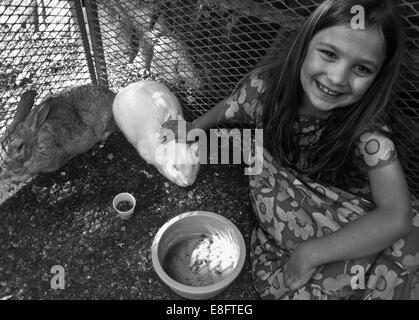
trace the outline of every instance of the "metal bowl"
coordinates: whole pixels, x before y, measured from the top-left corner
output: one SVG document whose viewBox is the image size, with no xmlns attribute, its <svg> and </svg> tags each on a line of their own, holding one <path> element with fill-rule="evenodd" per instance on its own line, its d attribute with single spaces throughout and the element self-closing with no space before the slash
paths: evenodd
<svg viewBox="0 0 419 320">
<path fill-rule="evenodd" d="M 224 217 L 215 213 L 203 211 L 195 211 L 181 214 L 171 219 L 160 228 L 153 241 L 151 249 L 153 266 L 157 274 L 160 278 L 172 291 L 181 296 L 190 299 L 207 299 L 215 296 L 219 294 L 232 284 L 241 271 L 245 262 L 246 250 L 245 243 L 242 235 L 236 226 L 230 221 Z M 208 285 L 200 286 L 189 285 L 180 282 L 172 278 L 167 272 L 164 267 L 164 260 L 169 251 L 175 246 L 184 240 L 190 239 L 200 235 L 216 236 L 226 242 L 222 251 L 229 251 L 232 258 L 231 270 L 216 282 Z"/>
</svg>

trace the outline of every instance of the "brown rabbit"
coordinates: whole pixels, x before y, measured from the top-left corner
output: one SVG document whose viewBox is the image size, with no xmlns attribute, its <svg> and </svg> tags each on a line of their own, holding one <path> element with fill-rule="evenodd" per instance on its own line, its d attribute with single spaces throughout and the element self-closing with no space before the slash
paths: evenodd
<svg viewBox="0 0 419 320">
<path fill-rule="evenodd" d="M 4 171 L 0 179 L 11 179 L 15 181 L 22 181 L 39 172 L 52 172 L 57 170 L 72 158 L 88 150 L 95 144 L 100 141 L 106 140 L 111 133 L 117 130 L 112 113 L 112 105 L 115 95 L 111 90 L 95 85 L 89 84 L 71 88 L 46 98 L 41 104 L 32 109 L 36 92 L 28 91 L 23 94 L 20 101 L 13 121 L 6 133 L 2 144 L 6 146 L 6 150 L 4 162 Z"/>
</svg>

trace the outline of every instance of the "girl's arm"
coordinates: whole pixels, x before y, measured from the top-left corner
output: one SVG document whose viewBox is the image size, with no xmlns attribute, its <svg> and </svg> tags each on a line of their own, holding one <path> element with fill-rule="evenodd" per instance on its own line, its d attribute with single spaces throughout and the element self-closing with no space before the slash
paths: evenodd
<svg viewBox="0 0 419 320">
<path fill-rule="evenodd" d="M 335 232 L 320 238 L 311 240 L 305 243 L 305 251 L 309 260 L 316 266 L 339 260 L 360 258 L 377 253 L 387 248 L 392 244 L 406 235 L 412 227 L 410 195 L 405 177 L 399 161 L 395 161 L 387 166 L 371 170 L 368 172 L 373 199 L 376 205 L 376 209 L 362 216 Z"/>
<path fill-rule="evenodd" d="M 185 134 L 187 135 L 191 130 L 196 129 L 201 129 L 206 130 L 217 127 L 217 125 L 222 124 L 223 113 L 225 112 L 227 98 L 217 104 L 203 115 L 196 119 L 191 122 L 186 122 L 186 130 Z M 169 131 L 162 131 L 160 138 L 162 142 L 166 142 L 170 140 L 170 137 L 174 138 L 177 140 L 182 141 L 182 139 L 186 139 L 188 137 L 179 137 L 178 132 L 179 120 L 169 120 L 162 124 L 162 128 L 165 130 L 171 130 L 174 136 L 170 135 Z"/>
<path fill-rule="evenodd" d="M 247 125 L 256 126 L 261 119 L 262 104 L 260 102 L 261 96 L 265 90 L 264 80 L 261 69 L 255 69 L 243 78 L 236 87 L 231 95 L 220 102 L 202 116 L 196 119 L 192 123 L 192 127 L 206 130 L 217 127 L 221 127 L 225 124 Z"/>
<path fill-rule="evenodd" d="M 256 69 L 244 78 L 235 89 L 231 95 L 218 103 L 203 115 L 193 121 L 187 123 L 187 133 L 193 129 L 201 129 L 206 130 L 222 126 L 228 124 L 256 126 L 256 123 L 261 120 L 262 104 L 260 102 L 261 95 L 264 91 L 264 81 L 260 74 L 260 70 Z M 179 121 L 175 120 L 169 120 L 162 124 L 162 128 L 170 130 L 174 132 L 176 137 Z M 161 140 L 166 141 L 164 133 Z"/>
<path fill-rule="evenodd" d="M 378 253 L 406 235 L 412 227 L 411 206 L 410 195 L 405 177 L 399 161 L 395 161 L 387 166 L 370 170 L 368 174 L 373 198 L 376 205 L 376 209 L 358 218 L 335 232 L 319 238 L 306 241 L 302 243 L 295 249 L 285 267 L 284 279 L 286 286 L 292 290 L 296 290 L 310 280 L 318 266 L 337 261 L 360 258 Z"/>
<path fill-rule="evenodd" d="M 206 130 L 217 127 L 217 126 L 222 124 L 223 116 L 224 113 L 226 109 L 226 104 L 225 104 L 228 98 L 225 98 L 202 116 L 192 121 L 192 128 L 197 128 L 201 129 Z"/>
</svg>

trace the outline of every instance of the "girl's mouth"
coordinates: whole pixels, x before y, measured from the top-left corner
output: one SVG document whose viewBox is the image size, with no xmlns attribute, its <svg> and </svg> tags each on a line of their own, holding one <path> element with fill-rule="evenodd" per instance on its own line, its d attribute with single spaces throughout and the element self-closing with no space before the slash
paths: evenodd
<svg viewBox="0 0 419 320">
<path fill-rule="evenodd" d="M 335 91 L 325 86 L 319 82 L 320 81 L 315 80 L 317 86 L 320 91 L 328 96 L 336 98 L 336 97 L 340 97 L 342 94 L 342 93 Z"/>
</svg>

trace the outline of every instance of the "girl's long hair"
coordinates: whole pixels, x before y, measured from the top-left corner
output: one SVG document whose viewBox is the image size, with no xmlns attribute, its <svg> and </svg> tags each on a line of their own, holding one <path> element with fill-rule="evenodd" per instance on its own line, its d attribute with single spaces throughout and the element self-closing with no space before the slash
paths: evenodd
<svg viewBox="0 0 419 320">
<path fill-rule="evenodd" d="M 355 141 L 362 133 L 371 128 L 378 118 L 382 118 L 388 111 L 390 93 L 398 75 L 403 45 L 402 30 L 397 9 L 392 0 L 326 0 L 315 10 L 302 26 L 282 58 L 270 63 L 265 74 L 267 86 L 263 99 L 264 107 L 263 117 L 264 145 L 281 164 L 293 167 L 292 160 L 287 156 L 298 148 L 292 136 L 292 127 L 297 115 L 297 108 L 300 104 L 304 93 L 300 81 L 300 73 L 310 42 L 316 33 L 327 28 L 339 25 L 349 25 L 353 16 L 350 9 L 356 5 L 362 5 L 365 11 L 365 27 L 378 27 L 385 39 L 385 61 L 376 78 L 363 97 L 356 103 L 348 107 L 334 109 L 330 115 L 318 143 L 311 150 L 313 165 L 307 172 L 313 177 L 329 182 L 333 182 L 335 175 L 347 167 L 354 152 Z"/>
</svg>

